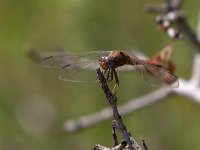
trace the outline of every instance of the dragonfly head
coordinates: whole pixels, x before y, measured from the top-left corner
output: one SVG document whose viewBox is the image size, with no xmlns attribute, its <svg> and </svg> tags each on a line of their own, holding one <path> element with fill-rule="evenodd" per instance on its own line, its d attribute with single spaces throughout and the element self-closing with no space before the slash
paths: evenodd
<svg viewBox="0 0 200 150">
<path fill-rule="evenodd" d="M 104 70 L 111 69 L 114 67 L 114 59 L 111 57 L 106 56 L 102 56 L 101 58 L 100 56 L 99 63 L 100 67 Z"/>
</svg>

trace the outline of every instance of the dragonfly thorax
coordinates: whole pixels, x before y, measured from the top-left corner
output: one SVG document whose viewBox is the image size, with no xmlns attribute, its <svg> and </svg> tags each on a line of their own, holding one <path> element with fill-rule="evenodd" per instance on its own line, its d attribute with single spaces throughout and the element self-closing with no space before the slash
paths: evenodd
<svg viewBox="0 0 200 150">
<path fill-rule="evenodd" d="M 114 59 L 112 57 L 106 56 L 102 56 L 101 58 L 100 56 L 99 63 L 100 67 L 104 70 L 111 69 L 114 67 Z"/>
</svg>

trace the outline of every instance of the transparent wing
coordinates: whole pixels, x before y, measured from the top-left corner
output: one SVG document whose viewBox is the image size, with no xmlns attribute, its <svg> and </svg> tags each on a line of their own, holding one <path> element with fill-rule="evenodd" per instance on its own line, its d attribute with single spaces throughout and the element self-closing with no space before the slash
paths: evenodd
<svg viewBox="0 0 200 150">
<path fill-rule="evenodd" d="M 173 45 L 171 44 L 169 45 L 168 45 L 165 47 L 159 52 L 148 60 L 150 62 L 148 63 L 155 64 L 159 64 L 163 66 L 168 70 L 174 73 L 176 68 L 175 65 L 176 64 L 173 64 L 171 60 L 173 51 Z"/>
<path fill-rule="evenodd" d="M 50 68 L 61 68 L 66 65 L 72 64 L 76 62 L 75 56 L 70 55 L 63 53 L 59 53 L 57 54 L 51 55 L 42 59 L 41 64 L 43 67 Z"/>
<path fill-rule="evenodd" d="M 111 52 L 109 51 L 91 51 L 93 52 L 88 52 L 84 54 L 79 56 L 75 56 L 64 54 L 59 54 L 54 56 L 50 56 L 43 59 L 41 63 L 42 66 L 49 68 L 60 68 L 60 73 L 59 77 L 61 80 L 75 82 L 90 82 L 97 81 L 96 73 L 95 68 L 96 70 L 99 66 L 99 58 L 102 56 L 106 56 Z"/>
<path fill-rule="evenodd" d="M 116 71 L 123 72 L 128 72 L 137 71 L 138 66 L 134 65 L 136 66 L 132 65 L 123 65 L 125 66 L 121 66 L 117 68 L 116 67 Z"/>
<path fill-rule="evenodd" d="M 94 65 L 93 63 L 91 67 L 90 68 L 90 64 L 86 64 L 89 66 L 84 65 L 84 66 L 83 68 L 82 64 L 74 64 L 70 66 L 65 66 L 60 70 L 59 79 L 66 81 L 77 82 L 83 82 L 81 83 L 88 82 L 97 82 L 97 77 L 95 69 L 97 69 L 93 66 L 96 66 L 98 69 L 98 64 Z"/>
<path fill-rule="evenodd" d="M 165 85 L 173 87 L 178 87 L 179 85 L 177 78 L 173 73 L 165 69 L 160 66 L 158 66 L 146 63 L 145 61 L 143 64 L 144 65 L 139 65 L 138 64 L 137 69 L 141 74 L 142 78 L 150 84 L 154 86 L 161 86 Z"/>
</svg>

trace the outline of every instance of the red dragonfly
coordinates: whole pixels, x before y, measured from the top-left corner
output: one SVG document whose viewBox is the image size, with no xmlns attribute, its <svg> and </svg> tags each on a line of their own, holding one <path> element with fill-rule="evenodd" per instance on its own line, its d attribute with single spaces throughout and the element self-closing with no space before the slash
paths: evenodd
<svg viewBox="0 0 200 150">
<path fill-rule="evenodd" d="M 97 81 L 96 72 L 95 70 L 100 67 L 104 73 L 105 77 L 106 77 L 107 81 L 111 81 L 115 79 L 116 84 L 119 85 L 119 81 L 117 71 L 139 71 L 142 77 L 148 82 L 152 85 L 159 86 L 165 85 L 169 85 L 174 87 L 178 87 L 178 82 L 177 78 L 174 74 L 163 67 L 161 64 L 151 63 L 147 60 L 141 59 L 135 56 L 136 55 L 131 55 L 124 51 L 118 50 L 111 51 L 95 51 L 89 52 L 79 56 L 76 56 L 64 54 L 59 54 L 52 56 L 47 57 L 42 60 L 41 65 L 48 68 L 60 68 L 60 73 L 59 77 L 61 80 L 75 82 L 86 82 Z"/>
</svg>

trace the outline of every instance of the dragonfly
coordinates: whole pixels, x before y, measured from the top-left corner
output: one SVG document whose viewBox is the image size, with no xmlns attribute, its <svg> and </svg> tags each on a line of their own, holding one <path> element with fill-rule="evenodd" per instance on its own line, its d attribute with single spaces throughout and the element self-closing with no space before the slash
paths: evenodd
<svg viewBox="0 0 200 150">
<path fill-rule="evenodd" d="M 104 74 L 107 81 L 109 82 L 115 80 L 116 85 L 120 86 L 119 85 L 118 71 L 136 71 L 140 73 L 143 79 L 149 83 L 154 86 L 161 86 L 166 85 L 174 87 L 178 87 L 179 85 L 177 78 L 174 73 L 166 69 L 165 67 L 158 63 L 153 63 L 149 61 L 138 57 L 125 51 L 119 50 L 113 50 L 111 51 L 95 51 L 87 52 L 81 55 L 71 55 L 63 53 L 49 56 L 42 59 L 41 64 L 43 67 L 50 68 L 56 68 L 60 71 L 59 75 L 59 79 L 66 81 L 75 82 L 92 82 L 97 81 L 96 69 L 100 67 Z"/>
</svg>

